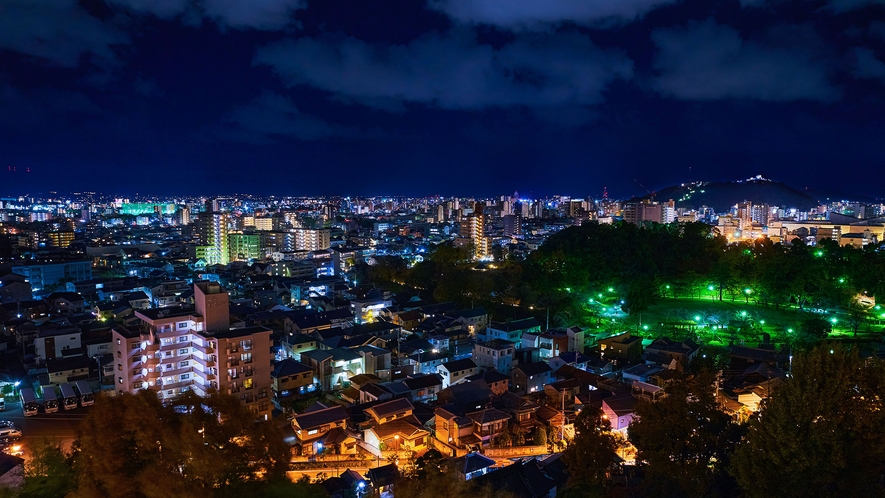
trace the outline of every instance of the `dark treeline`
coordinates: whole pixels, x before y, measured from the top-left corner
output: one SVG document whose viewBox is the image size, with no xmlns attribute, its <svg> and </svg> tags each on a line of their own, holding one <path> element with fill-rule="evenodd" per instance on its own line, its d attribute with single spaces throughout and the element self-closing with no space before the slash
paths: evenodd
<svg viewBox="0 0 885 498">
<path fill-rule="evenodd" d="M 667 396 L 658 402 L 640 401 L 627 436 L 636 449 L 637 467 L 621 468 L 615 463 L 618 441 L 600 410 L 585 409 L 576 420 L 577 436 L 564 454 L 571 475 L 562 498 L 620 496 L 689 498 L 696 497 L 786 497 L 885 496 L 882 476 L 885 471 L 885 412 L 882 405 L 885 398 L 885 361 L 860 357 L 856 352 L 834 345 L 823 345 L 796 356 L 793 374 L 746 424 L 740 424 L 719 410 L 711 375 L 708 371 L 670 381 Z"/>
<path fill-rule="evenodd" d="M 864 293 L 871 297 L 885 297 L 885 251 L 880 243 L 859 249 L 824 238 L 817 246 L 808 246 L 798 240 L 789 244 L 773 243 L 768 239 L 731 244 L 711 226 L 699 223 L 660 225 L 640 227 L 629 224 L 603 225 L 592 223 L 565 229 L 551 237 L 524 261 L 506 259 L 478 266 L 469 262 L 467 249 L 440 245 L 423 261 L 410 268 L 398 257 L 375 258 L 377 264 L 360 266 L 362 280 L 385 286 L 412 288 L 435 300 L 455 302 L 464 307 L 483 305 L 496 311 L 496 318 L 506 319 L 507 307 L 533 311 L 540 318 L 547 310 L 561 321 L 576 325 L 589 319 L 583 304 L 600 293 L 624 299 L 623 310 L 630 313 L 641 312 L 662 297 L 705 297 L 728 301 L 750 301 L 775 308 L 794 306 L 800 309 L 861 306 L 854 298 Z"/>
</svg>

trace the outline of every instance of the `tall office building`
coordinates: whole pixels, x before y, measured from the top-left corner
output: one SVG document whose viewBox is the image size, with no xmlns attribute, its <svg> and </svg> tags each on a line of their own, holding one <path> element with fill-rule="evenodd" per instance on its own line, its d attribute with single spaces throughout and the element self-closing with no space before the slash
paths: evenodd
<svg viewBox="0 0 885 498">
<path fill-rule="evenodd" d="M 272 408 L 269 397 L 271 382 L 271 330 L 263 327 L 230 328 L 229 297 L 220 284 L 212 282 L 197 282 L 194 287 L 195 309 L 176 311 L 168 308 L 139 310 L 134 314 L 143 321 L 139 327 L 129 328 L 118 326 L 112 331 L 116 379 L 115 387 L 119 393 L 134 393 L 142 389 L 154 390 L 163 401 L 169 401 L 189 390 L 204 396 L 215 390 L 235 396 L 259 418 L 269 419 Z"/>
</svg>

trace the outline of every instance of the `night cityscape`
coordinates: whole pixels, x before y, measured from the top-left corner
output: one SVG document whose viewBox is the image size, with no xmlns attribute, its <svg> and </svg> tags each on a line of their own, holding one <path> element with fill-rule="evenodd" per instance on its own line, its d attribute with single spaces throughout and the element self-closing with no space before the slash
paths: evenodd
<svg viewBox="0 0 885 498">
<path fill-rule="evenodd" d="M 885 84 L 885 4 L 878 0 L 735 1 L 311 0 L 4 0 L 0 13 L 0 498 L 85 497 L 485 497 L 492 498 L 885 496 Z"/>
</svg>

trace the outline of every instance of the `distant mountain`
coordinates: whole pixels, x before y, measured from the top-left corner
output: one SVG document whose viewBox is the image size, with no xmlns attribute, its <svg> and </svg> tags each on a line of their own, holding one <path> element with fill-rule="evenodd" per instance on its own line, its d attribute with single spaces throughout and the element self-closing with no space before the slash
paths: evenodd
<svg viewBox="0 0 885 498">
<path fill-rule="evenodd" d="M 762 204 L 807 210 L 819 204 L 816 198 L 809 194 L 792 188 L 781 182 L 776 182 L 758 176 L 747 180 L 728 182 L 694 182 L 665 188 L 648 195 L 631 200 L 640 200 L 652 198 L 656 201 L 663 202 L 673 199 L 678 207 L 697 209 L 701 206 L 708 206 L 719 212 L 726 212 L 734 205 L 744 201 L 750 201 L 754 204 Z"/>
</svg>

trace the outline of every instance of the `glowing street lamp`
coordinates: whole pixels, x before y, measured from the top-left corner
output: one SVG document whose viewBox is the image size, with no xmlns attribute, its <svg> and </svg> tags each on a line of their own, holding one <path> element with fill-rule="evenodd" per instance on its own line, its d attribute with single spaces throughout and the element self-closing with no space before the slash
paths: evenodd
<svg viewBox="0 0 885 498">
<path fill-rule="evenodd" d="M 698 322 L 702 319 L 701 318 L 699 315 L 695 315 L 694 318 L 695 321 Z"/>
<path fill-rule="evenodd" d="M 789 333 L 793 333 L 794 330 L 792 328 L 788 328 L 787 331 Z"/>
</svg>

